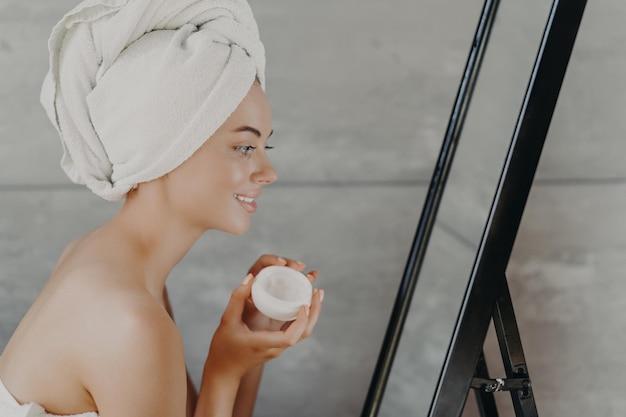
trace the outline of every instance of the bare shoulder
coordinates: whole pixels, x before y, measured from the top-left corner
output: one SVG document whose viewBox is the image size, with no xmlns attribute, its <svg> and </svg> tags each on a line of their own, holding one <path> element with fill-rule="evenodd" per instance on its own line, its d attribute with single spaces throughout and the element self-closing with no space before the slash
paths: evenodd
<svg viewBox="0 0 626 417">
<path fill-rule="evenodd" d="M 73 327 L 82 340 L 77 341 L 84 345 L 90 343 L 94 349 L 115 351 L 120 350 L 118 358 L 124 358 L 124 353 L 130 356 L 141 351 L 143 356 L 150 353 L 158 353 L 164 350 L 182 349 L 182 343 L 179 331 L 162 304 L 143 287 L 132 282 L 131 277 L 127 277 L 122 269 L 105 265 L 96 265 L 78 269 L 64 277 L 65 282 L 58 290 L 56 303 L 60 303 L 59 308 L 67 307 L 66 316 L 73 323 Z"/>
<path fill-rule="evenodd" d="M 94 399 L 101 416 L 114 415 L 159 415 L 168 416 L 184 414 L 186 383 L 184 352 L 180 333 L 162 305 L 143 289 L 116 283 L 116 279 L 100 276 L 121 272 L 108 268 L 100 269 L 81 272 L 90 275 L 80 283 L 74 284 L 80 292 L 83 305 L 76 310 L 84 311 L 84 316 L 78 319 L 78 328 L 81 334 L 78 344 L 81 348 L 81 378 Z"/>
<path fill-rule="evenodd" d="M 123 268 L 106 262 L 91 262 L 69 268 L 67 263 L 58 274 L 52 277 L 18 327 L 4 350 L 3 359 L 9 358 L 10 366 L 5 366 L 3 375 L 21 397 L 44 405 L 49 409 L 64 414 L 97 408 L 101 416 L 184 416 L 186 382 L 184 352 L 180 333 L 160 301 L 154 297 Z M 27 375 L 38 375 L 34 381 Z"/>
</svg>

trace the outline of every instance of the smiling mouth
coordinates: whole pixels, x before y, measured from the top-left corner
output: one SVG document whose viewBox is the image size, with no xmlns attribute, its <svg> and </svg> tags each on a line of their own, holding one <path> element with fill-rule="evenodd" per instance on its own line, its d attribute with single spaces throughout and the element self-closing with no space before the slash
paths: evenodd
<svg viewBox="0 0 626 417">
<path fill-rule="evenodd" d="M 253 198 L 246 197 L 236 194 L 233 196 L 238 200 L 247 203 L 254 203 L 255 201 L 255 199 Z"/>
</svg>

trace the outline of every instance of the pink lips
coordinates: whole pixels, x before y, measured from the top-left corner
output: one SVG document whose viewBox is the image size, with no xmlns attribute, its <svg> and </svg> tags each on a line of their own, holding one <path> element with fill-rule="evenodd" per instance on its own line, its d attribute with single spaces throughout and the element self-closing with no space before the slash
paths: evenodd
<svg viewBox="0 0 626 417">
<path fill-rule="evenodd" d="M 238 200 L 238 201 L 243 208 L 247 211 L 252 214 L 252 213 L 256 212 L 257 208 L 257 206 L 256 202 L 249 203 L 244 201 Z"/>
<path fill-rule="evenodd" d="M 241 194 L 236 194 L 235 197 L 241 206 L 247 211 L 252 214 L 257 211 L 257 205 L 254 199 L 258 198 L 261 192 L 257 192 L 253 193 Z"/>
</svg>

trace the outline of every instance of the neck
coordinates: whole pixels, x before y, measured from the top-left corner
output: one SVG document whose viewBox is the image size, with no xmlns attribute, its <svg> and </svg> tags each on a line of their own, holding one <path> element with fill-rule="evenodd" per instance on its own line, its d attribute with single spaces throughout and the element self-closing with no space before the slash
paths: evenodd
<svg viewBox="0 0 626 417">
<path fill-rule="evenodd" d="M 204 231 L 185 223 L 184 219 L 174 213 L 164 194 L 159 192 L 157 187 L 144 187 L 131 192 L 121 209 L 108 225 L 113 232 L 117 234 L 122 242 L 123 247 L 128 247 L 133 264 L 137 267 L 138 277 L 146 287 L 150 293 L 157 297 L 162 295 L 166 279 L 171 271 L 185 255 L 191 247 Z"/>
</svg>

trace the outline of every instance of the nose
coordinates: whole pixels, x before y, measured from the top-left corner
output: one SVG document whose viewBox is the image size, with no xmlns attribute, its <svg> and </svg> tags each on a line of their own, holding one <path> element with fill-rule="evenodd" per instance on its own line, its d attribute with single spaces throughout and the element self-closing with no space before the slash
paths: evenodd
<svg viewBox="0 0 626 417">
<path fill-rule="evenodd" d="M 256 170 L 252 173 L 251 180 L 256 183 L 262 185 L 268 185 L 276 181 L 278 174 L 270 162 L 266 154 L 264 154 L 262 159 L 259 165 Z"/>
</svg>

